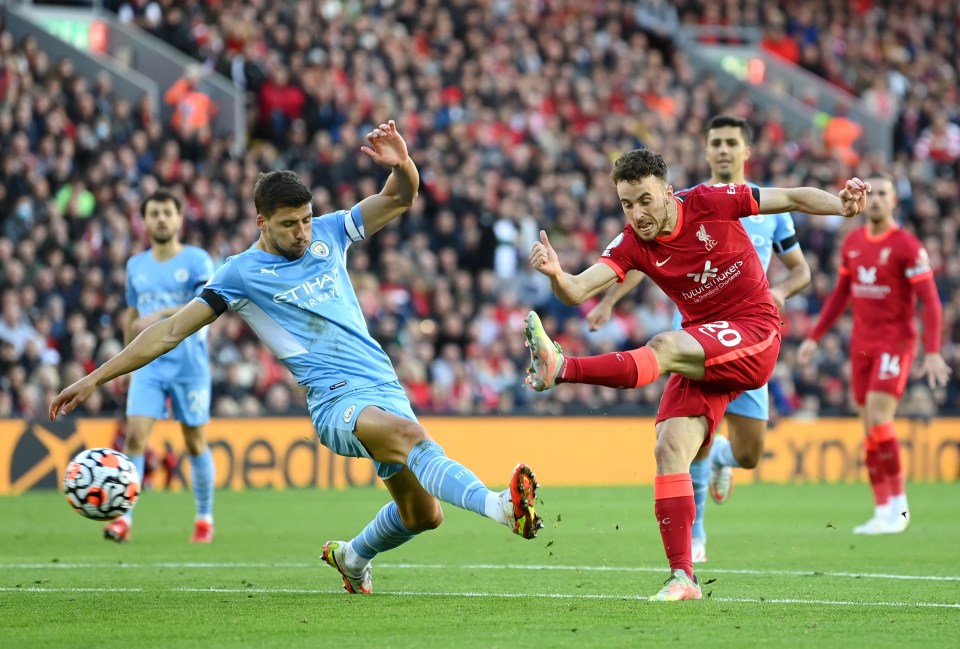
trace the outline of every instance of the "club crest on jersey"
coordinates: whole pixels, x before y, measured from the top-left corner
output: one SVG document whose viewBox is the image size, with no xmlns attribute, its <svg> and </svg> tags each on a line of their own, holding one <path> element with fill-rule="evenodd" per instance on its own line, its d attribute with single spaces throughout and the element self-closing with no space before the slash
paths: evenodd
<svg viewBox="0 0 960 649">
<path fill-rule="evenodd" d="M 346 409 L 343 414 L 343 419 L 344 423 L 350 423 L 351 419 L 352 419 L 357 407 L 354 403 Z"/>
<path fill-rule="evenodd" d="M 177 268 L 174 273 L 174 277 L 175 281 L 180 282 L 186 282 L 189 278 L 189 270 L 186 268 Z"/>
<path fill-rule="evenodd" d="M 322 241 L 318 240 L 311 243 L 309 247 L 309 250 L 312 255 L 318 258 L 325 258 L 329 256 L 330 250 L 327 244 Z"/>
<path fill-rule="evenodd" d="M 871 285 L 876 282 L 877 268 L 875 267 L 866 268 L 862 266 L 858 266 L 857 270 L 858 280 L 859 283 L 867 285 Z"/>
<path fill-rule="evenodd" d="M 703 224 L 702 223 L 699 229 L 696 234 L 697 238 L 702 242 L 703 242 L 707 251 L 710 251 L 716 246 L 717 242 L 707 233 Z"/>
<path fill-rule="evenodd" d="M 611 257 L 611 250 L 619 245 L 623 240 L 623 234 L 621 231 L 610 243 L 604 251 L 601 256 L 606 257 Z"/>
<path fill-rule="evenodd" d="M 881 249 L 879 254 L 878 263 L 882 265 L 886 264 L 888 262 L 891 252 L 891 247 L 885 247 Z"/>
</svg>

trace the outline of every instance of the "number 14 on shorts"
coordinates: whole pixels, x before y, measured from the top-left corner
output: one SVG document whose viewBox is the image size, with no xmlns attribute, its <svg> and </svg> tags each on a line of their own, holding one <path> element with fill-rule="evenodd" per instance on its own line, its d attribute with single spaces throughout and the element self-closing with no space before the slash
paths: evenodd
<svg viewBox="0 0 960 649">
<path fill-rule="evenodd" d="M 901 373 L 901 365 L 900 356 L 895 354 L 883 353 L 880 358 L 879 373 L 879 378 L 882 379 L 898 377 Z"/>
</svg>

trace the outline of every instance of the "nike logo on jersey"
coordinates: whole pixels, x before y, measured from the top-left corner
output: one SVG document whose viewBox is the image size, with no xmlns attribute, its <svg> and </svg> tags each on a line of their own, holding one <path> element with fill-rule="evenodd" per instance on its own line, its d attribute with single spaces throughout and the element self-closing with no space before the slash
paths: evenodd
<svg viewBox="0 0 960 649">
<path fill-rule="evenodd" d="M 279 278 L 278 274 L 275 269 L 277 267 L 274 265 L 273 267 L 269 268 L 261 268 L 260 271 L 261 274 L 267 274 L 272 275 Z"/>
<path fill-rule="evenodd" d="M 662 267 L 664 265 L 668 262 L 669 262 L 672 257 L 672 255 L 661 261 L 656 261 L 655 265 L 658 267 Z"/>
<path fill-rule="evenodd" d="M 851 250 L 853 251 L 849 251 L 848 255 L 850 258 L 854 258 L 860 255 L 860 251 L 858 250 Z"/>
</svg>

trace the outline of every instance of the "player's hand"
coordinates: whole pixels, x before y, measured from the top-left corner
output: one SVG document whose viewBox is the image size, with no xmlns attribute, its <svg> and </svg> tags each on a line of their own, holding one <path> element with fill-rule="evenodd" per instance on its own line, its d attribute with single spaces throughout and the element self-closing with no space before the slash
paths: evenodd
<svg viewBox="0 0 960 649">
<path fill-rule="evenodd" d="M 612 313 L 612 305 L 601 299 L 587 314 L 586 318 L 590 331 L 596 331 L 610 320 Z"/>
<path fill-rule="evenodd" d="M 952 371 L 943 358 L 940 353 L 929 353 L 924 356 L 921 371 L 921 376 L 926 376 L 930 388 L 935 389 L 939 387 L 944 387 L 948 384 L 949 377 Z"/>
<path fill-rule="evenodd" d="M 770 290 L 771 295 L 778 309 L 778 310 L 782 311 L 785 306 L 786 296 L 783 290 L 779 287 L 772 287 Z"/>
<path fill-rule="evenodd" d="M 389 167 L 395 167 L 407 160 L 409 156 L 406 144 L 397 130 L 395 120 L 389 120 L 388 123 L 382 124 L 367 134 L 366 138 L 370 146 L 362 146 L 361 150 L 379 164 Z"/>
<path fill-rule="evenodd" d="M 798 365 L 807 365 L 812 359 L 813 355 L 817 349 L 818 345 L 817 343 L 811 339 L 804 339 L 798 348 L 796 357 Z"/>
<path fill-rule="evenodd" d="M 866 195 L 870 192 L 872 188 L 870 184 L 855 177 L 846 182 L 845 187 L 838 193 L 843 207 L 843 216 L 848 217 L 856 216 L 865 210 L 866 204 Z"/>
<path fill-rule="evenodd" d="M 80 405 L 87 400 L 97 387 L 95 380 L 89 375 L 69 386 L 60 392 L 51 403 L 49 411 L 49 417 L 51 421 L 55 421 L 59 416 L 66 415 L 72 412 Z"/>
<path fill-rule="evenodd" d="M 549 277 L 559 276 L 562 271 L 556 252 L 551 245 L 545 230 L 540 230 L 540 241 L 535 243 L 529 256 L 530 265 L 534 269 Z"/>
</svg>

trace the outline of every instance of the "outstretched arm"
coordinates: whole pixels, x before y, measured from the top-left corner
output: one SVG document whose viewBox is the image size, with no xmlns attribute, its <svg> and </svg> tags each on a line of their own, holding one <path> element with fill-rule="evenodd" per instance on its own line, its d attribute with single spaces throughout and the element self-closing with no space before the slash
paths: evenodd
<svg viewBox="0 0 960 649">
<path fill-rule="evenodd" d="M 761 214 L 770 214 L 797 211 L 815 215 L 841 215 L 849 218 L 860 213 L 865 209 L 866 195 L 871 189 L 870 185 L 856 177 L 847 181 L 844 188 L 836 195 L 811 187 L 787 188 L 759 188 L 759 209 Z"/>
<path fill-rule="evenodd" d="M 381 191 L 360 201 L 359 206 L 363 219 L 364 233 L 368 236 L 380 230 L 411 207 L 418 194 L 419 174 L 416 166 L 409 156 L 406 144 L 398 132 L 394 121 L 390 120 L 372 131 L 366 136 L 370 146 L 365 146 L 360 149 L 379 164 L 390 167 L 392 171 Z"/>
<path fill-rule="evenodd" d="M 189 303 L 172 316 L 162 320 L 149 327 L 118 354 L 88 375 L 61 391 L 50 405 L 49 414 L 51 420 L 55 420 L 58 416 L 69 414 L 87 399 L 97 387 L 117 377 L 133 371 L 145 365 L 176 347 L 180 342 L 217 318 L 218 314 L 206 303 L 194 300 Z"/>
<path fill-rule="evenodd" d="M 549 241 L 546 232 L 540 230 L 540 241 L 535 243 L 529 257 L 531 267 L 550 278 L 552 290 L 559 300 L 567 305 L 577 305 L 606 289 L 615 283 L 618 277 L 613 269 L 602 263 L 595 264 L 578 275 L 574 276 L 562 270 L 556 253 Z"/>
</svg>

